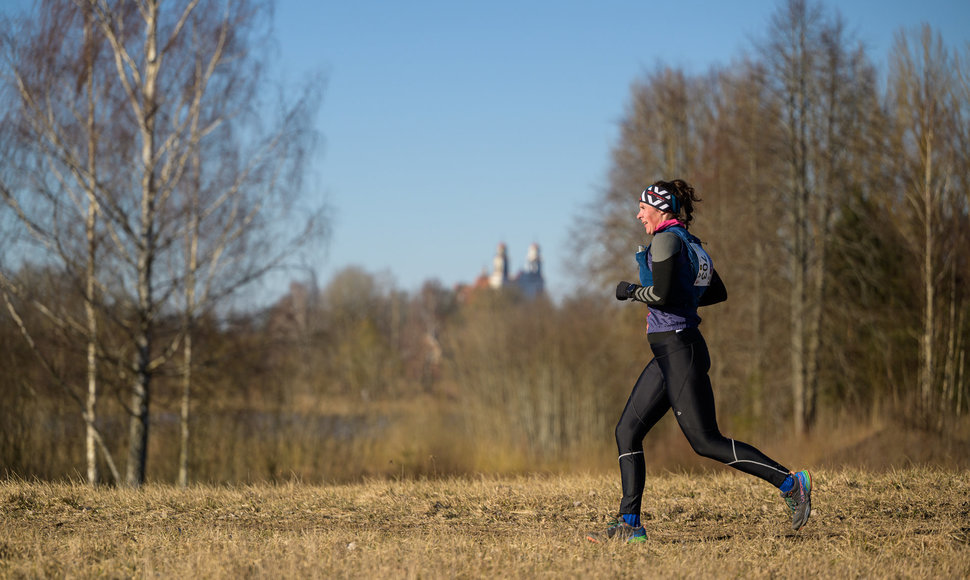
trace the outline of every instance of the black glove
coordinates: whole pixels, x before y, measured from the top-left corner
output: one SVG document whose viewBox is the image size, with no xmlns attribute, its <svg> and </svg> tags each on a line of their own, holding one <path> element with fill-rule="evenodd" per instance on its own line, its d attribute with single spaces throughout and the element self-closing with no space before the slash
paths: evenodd
<svg viewBox="0 0 970 580">
<path fill-rule="evenodd" d="M 616 288 L 616 298 L 622 301 L 633 298 L 637 289 L 642 288 L 638 284 L 621 281 Z"/>
</svg>

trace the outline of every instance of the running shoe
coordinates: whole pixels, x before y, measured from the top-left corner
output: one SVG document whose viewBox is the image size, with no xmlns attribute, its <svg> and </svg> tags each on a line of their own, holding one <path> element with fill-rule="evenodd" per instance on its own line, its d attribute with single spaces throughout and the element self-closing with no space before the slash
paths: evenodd
<svg viewBox="0 0 970 580">
<path fill-rule="evenodd" d="M 792 474 L 794 481 L 794 486 L 789 492 L 781 494 L 784 500 L 793 513 L 792 528 L 796 531 L 806 524 L 811 514 L 811 501 L 812 479 L 809 471 L 805 470 Z"/>
<path fill-rule="evenodd" d="M 608 541 L 622 541 L 628 543 L 641 543 L 646 541 L 646 533 L 643 526 L 636 528 L 630 526 L 618 516 L 608 523 L 608 527 L 602 531 L 596 531 L 588 533 L 586 537 L 590 541 L 596 543 L 604 543 Z"/>
</svg>

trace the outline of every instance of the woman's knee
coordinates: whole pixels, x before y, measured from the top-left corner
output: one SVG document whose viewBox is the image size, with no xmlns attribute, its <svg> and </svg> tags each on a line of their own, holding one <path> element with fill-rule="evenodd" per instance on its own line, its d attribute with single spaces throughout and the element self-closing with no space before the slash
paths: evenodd
<svg viewBox="0 0 970 580">
<path fill-rule="evenodd" d="M 692 448 L 698 455 L 708 458 L 721 460 L 725 457 L 729 447 L 729 440 L 725 438 L 718 432 L 695 432 L 693 433 L 685 433 Z"/>
<path fill-rule="evenodd" d="M 615 427 L 615 439 L 619 449 L 623 450 L 633 448 L 638 442 L 642 442 L 643 437 L 639 433 L 638 425 L 624 420 L 622 417 Z"/>
</svg>

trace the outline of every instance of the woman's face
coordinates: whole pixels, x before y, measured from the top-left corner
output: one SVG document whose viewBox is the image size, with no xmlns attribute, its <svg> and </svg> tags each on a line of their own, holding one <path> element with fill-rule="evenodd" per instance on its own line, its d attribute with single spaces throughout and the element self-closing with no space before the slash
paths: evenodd
<svg viewBox="0 0 970 580">
<path fill-rule="evenodd" d="M 642 223 L 648 235 L 652 235 L 660 223 L 665 220 L 666 214 L 643 202 L 639 202 L 639 211 L 636 218 Z"/>
</svg>

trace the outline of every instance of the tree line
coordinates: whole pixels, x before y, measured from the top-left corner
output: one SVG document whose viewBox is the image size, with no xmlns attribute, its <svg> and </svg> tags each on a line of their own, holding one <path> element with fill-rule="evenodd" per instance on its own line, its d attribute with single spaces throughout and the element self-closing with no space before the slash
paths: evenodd
<svg viewBox="0 0 970 580">
<path fill-rule="evenodd" d="M 832 408 L 850 402 L 867 408 L 889 406 L 925 427 L 940 428 L 967 411 L 968 211 L 970 204 L 970 122 L 970 52 L 951 49 L 928 26 L 897 32 L 883 75 L 838 13 L 810 0 L 781 2 L 754 53 L 726 69 L 713 69 L 697 76 L 661 65 L 634 83 L 607 187 L 576 225 L 577 249 L 593 279 L 605 284 L 630 272 L 630 251 L 638 243 L 635 228 L 626 228 L 634 203 L 631 193 L 658 177 L 685 177 L 705 197 L 695 229 L 707 240 L 732 299 L 709 323 L 725 381 L 752 390 L 754 405 L 768 392 L 782 388 L 792 401 L 782 414 L 800 435 L 812 431 L 821 405 Z"/>
<path fill-rule="evenodd" d="M 268 4 L 247 0 L 217 5 L 193 0 L 126 2 L 48 0 L 35 18 L 2 26 L 4 123 L 0 132 L 3 251 L 0 255 L 2 390 L 0 465 L 6 473 L 47 478 L 70 477 L 84 466 L 86 480 L 140 485 L 147 477 L 168 481 L 324 480 L 399 473 L 430 474 L 572 466 L 610 453 L 613 425 L 631 385 L 650 356 L 643 334 L 644 309 L 611 299 L 615 282 L 635 276 L 634 250 L 646 240 L 634 218 L 638 193 L 655 179 L 685 178 L 703 197 L 695 224 L 728 288 L 728 302 L 702 311 L 721 423 L 738 436 L 804 436 L 843 417 L 889 417 L 909 427 L 943 432 L 966 423 L 970 378 L 967 373 L 970 174 L 970 53 L 952 49 L 929 27 L 900 31 L 882 68 L 873 61 L 835 10 L 804 0 L 781 1 L 755 50 L 728 67 L 693 74 L 661 64 L 633 82 L 606 184 L 577 218 L 570 232 L 585 289 L 556 302 L 507 291 L 445 287 L 432 279 L 412 294 L 397 289 L 388 277 L 352 265 L 320 287 L 313 276 L 293 282 L 288 293 L 266 309 L 237 309 L 231 298 L 319 233 L 319 213 L 294 228 L 292 210 L 314 136 L 308 130 L 320 87 L 312 83 L 269 122 L 261 102 L 274 88 L 263 74 Z"/>
</svg>

